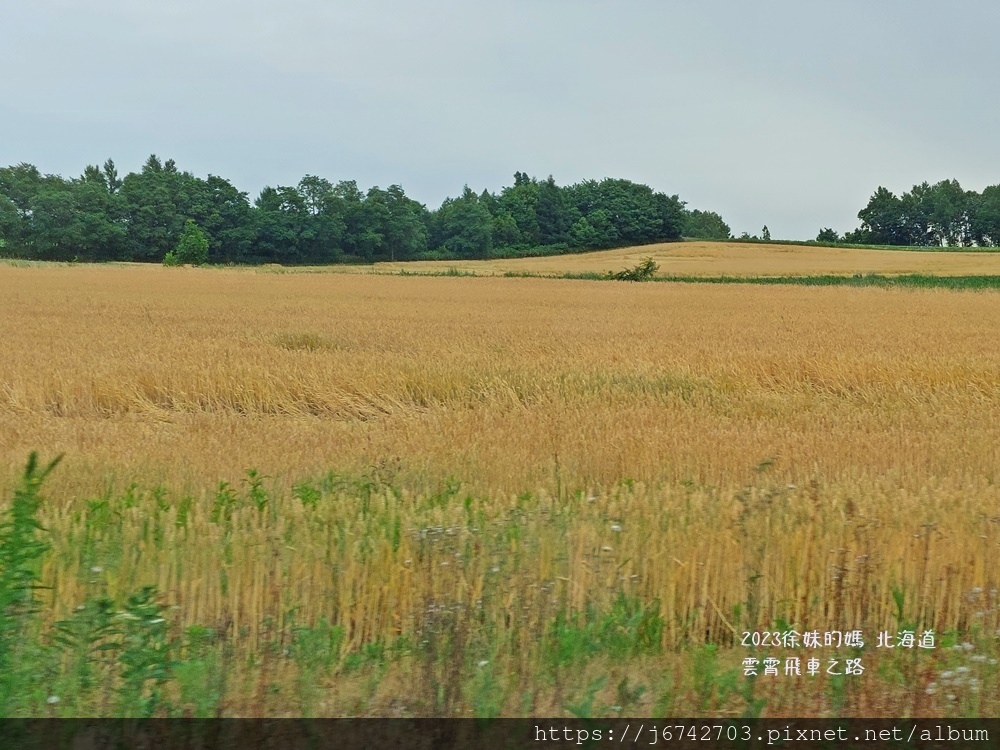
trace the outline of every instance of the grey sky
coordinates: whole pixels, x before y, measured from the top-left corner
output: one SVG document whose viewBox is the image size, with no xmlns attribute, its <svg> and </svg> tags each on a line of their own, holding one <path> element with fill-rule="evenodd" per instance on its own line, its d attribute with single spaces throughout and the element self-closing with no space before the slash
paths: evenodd
<svg viewBox="0 0 1000 750">
<path fill-rule="evenodd" d="M 385 186 L 396 182 L 431 208 L 468 185 L 497 191 L 518 169 L 565 184 L 587 178 L 624 177 L 682 197 L 692 207 L 719 211 L 737 234 L 768 225 L 774 237 L 813 238 L 820 227 L 855 228 L 857 212 L 880 183 L 899 193 L 917 182 L 956 178 L 968 189 L 1000 183 L 999 4 L 994 0 L 931 2 L 924 0 L 828 0 L 601 2 L 557 0 L 452 1 L 192 0 L 32 0 L 7 4 L 0 16 L 0 40 L 5 72 L 0 79 L 0 166 L 27 160 L 46 172 L 77 176 L 86 164 L 114 158 L 121 172 L 136 170 L 150 153 L 173 159 L 188 172 L 224 175 L 253 198 L 265 184 L 295 184 L 306 173 Z"/>
</svg>

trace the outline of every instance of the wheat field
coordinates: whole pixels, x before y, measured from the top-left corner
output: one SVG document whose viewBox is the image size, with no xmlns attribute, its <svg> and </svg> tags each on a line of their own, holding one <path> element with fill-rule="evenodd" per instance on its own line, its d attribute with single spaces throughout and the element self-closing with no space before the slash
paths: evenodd
<svg viewBox="0 0 1000 750">
<path fill-rule="evenodd" d="M 759 703 L 766 715 L 989 714 L 997 710 L 996 636 L 1000 630 L 1000 349 L 1000 297 L 991 292 L 621 283 L 550 279 L 258 273 L 250 270 L 0 265 L 0 488 L 13 488 L 29 451 L 66 458 L 46 483 L 40 518 L 53 544 L 42 573 L 46 623 L 65 618 L 97 591 L 117 600 L 140 585 L 156 585 L 180 642 L 194 626 L 212 630 L 220 652 L 245 654 L 218 709 L 227 715 L 311 713 L 380 715 L 564 713 L 587 694 L 636 714 L 738 712 Z M 864 677 L 742 681 L 740 634 L 780 626 L 800 631 L 864 629 L 872 647 L 876 632 L 911 627 L 938 632 L 942 648 L 910 658 L 869 648 Z M 975 648 L 977 682 L 947 694 L 934 686 L 961 655 L 951 643 Z M 300 657 L 301 633 L 339 633 L 322 669 Z M 983 259 L 963 254 L 947 257 L 956 273 Z M 98 698 L 80 698 L 79 713 L 99 711 Z M 176 705 L 193 705 L 181 679 Z M 911 254 L 933 265 L 944 254 Z M 739 245 L 738 252 L 786 252 Z"/>
<path fill-rule="evenodd" d="M 553 275 L 615 272 L 634 265 L 651 256 L 659 266 L 659 276 L 785 276 L 879 274 L 929 274 L 947 276 L 972 275 L 995 275 L 1000 273 L 1000 252 L 937 252 L 913 250 L 891 250 L 787 245 L 783 244 L 688 241 L 556 256 L 475 261 L 424 261 L 401 263 L 379 263 L 374 267 L 381 272 L 442 273 L 452 269 L 481 275 L 524 274 Z"/>
</svg>

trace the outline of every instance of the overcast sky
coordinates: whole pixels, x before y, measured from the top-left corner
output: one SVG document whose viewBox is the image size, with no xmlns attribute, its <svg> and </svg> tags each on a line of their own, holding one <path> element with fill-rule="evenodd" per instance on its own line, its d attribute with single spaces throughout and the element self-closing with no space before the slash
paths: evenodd
<svg viewBox="0 0 1000 750">
<path fill-rule="evenodd" d="M 68 178 L 112 156 L 122 173 L 138 169 L 150 153 L 175 160 L 184 171 L 225 176 L 254 198 L 264 185 L 295 184 L 306 173 L 358 181 L 360 186 L 402 184 L 409 195 L 433 208 L 465 185 L 497 192 L 519 170 L 565 183 L 609 176 L 641 181 L 699 208 L 719 211 L 737 234 L 768 225 L 774 238 L 811 239 L 823 225 L 843 231 L 858 226 L 856 215 L 879 184 L 900 193 L 918 182 L 956 178 L 969 190 L 1000 182 L 1000 4 L 995 0 L 828 0 L 710 0 L 627 2 L 575 0 L 387 0 L 348 2 L 325 0 L 34 0 L 6 3 L 0 17 L 0 166 L 25 161 Z"/>
</svg>

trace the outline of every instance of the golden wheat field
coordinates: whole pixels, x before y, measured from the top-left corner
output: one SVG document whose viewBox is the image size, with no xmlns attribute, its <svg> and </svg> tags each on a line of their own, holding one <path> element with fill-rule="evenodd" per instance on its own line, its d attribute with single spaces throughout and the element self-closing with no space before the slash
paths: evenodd
<svg viewBox="0 0 1000 750">
<path fill-rule="evenodd" d="M 210 629 L 232 675 L 218 709 L 222 714 L 559 715 L 583 701 L 627 714 L 739 715 L 753 707 L 767 715 L 997 715 L 1000 618 L 1000 295 L 993 292 L 623 283 L 530 278 L 410 277 L 148 267 L 0 266 L 0 485 L 7 498 L 30 451 L 66 457 L 45 484 L 41 520 L 53 544 L 43 572 L 46 621 L 68 617 L 94 591 L 116 598 L 144 584 L 156 584 L 180 641 L 193 625 Z M 745 682 L 740 660 L 765 653 L 740 646 L 744 631 L 865 631 L 867 644 L 864 675 L 766 678 Z M 876 633 L 908 629 L 938 633 L 936 650 L 875 649 Z M 871 271 L 928 270 L 946 254 L 871 253 Z M 301 632 L 315 633 L 321 623 L 341 634 L 320 667 L 301 657 Z M 690 245 L 690 273 L 743 267 L 726 247 L 702 260 Z M 940 690 L 940 673 L 967 662 L 977 681 Z M 953 273 L 984 272 L 986 260 L 965 253 L 947 257 Z M 100 712 L 103 698 L 80 698 L 79 713 Z M 173 698 L 182 707 L 194 704 L 181 679 Z M 537 271 L 585 259 L 538 259 Z M 375 658 L 373 643 L 398 655 Z"/>
<path fill-rule="evenodd" d="M 379 271 L 443 272 L 453 269 L 484 275 L 509 273 L 548 275 L 615 272 L 651 256 L 659 266 L 659 276 L 780 276 L 878 274 L 908 274 L 915 273 L 954 276 L 1000 273 L 1000 254 L 993 252 L 931 252 L 786 245 L 782 244 L 688 241 L 556 256 L 475 261 L 429 261 L 375 264 Z"/>
</svg>

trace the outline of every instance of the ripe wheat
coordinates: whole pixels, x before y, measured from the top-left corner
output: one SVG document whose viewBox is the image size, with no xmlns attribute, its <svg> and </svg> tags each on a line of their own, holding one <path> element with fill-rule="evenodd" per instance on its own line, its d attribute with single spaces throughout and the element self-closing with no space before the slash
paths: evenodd
<svg viewBox="0 0 1000 750">
<path fill-rule="evenodd" d="M 119 267 L 0 267 L 0 487 L 10 487 L 30 450 L 67 454 L 49 485 L 42 517 L 54 540 L 43 578 L 52 588 L 49 619 L 64 617 L 99 584 L 113 596 L 152 582 L 177 609 L 178 625 L 206 624 L 238 635 L 252 652 L 298 623 L 330 622 L 345 629 L 344 652 L 437 626 L 487 628 L 499 646 L 491 660 L 511 674 L 534 674 L 541 636 L 559 614 L 607 611 L 623 594 L 659 608 L 662 648 L 739 641 L 737 630 L 783 621 L 799 628 L 888 630 L 899 625 L 894 589 L 905 594 L 904 617 L 940 632 L 1000 627 L 997 611 L 968 596 L 999 586 L 1000 356 L 992 337 L 1000 327 L 1000 298 L 993 293 L 747 286 L 626 285 L 566 280 L 479 278 L 409 278 L 332 274 L 264 274 L 238 270 Z M 262 494 L 253 495 L 249 467 L 264 477 Z"/>
</svg>

